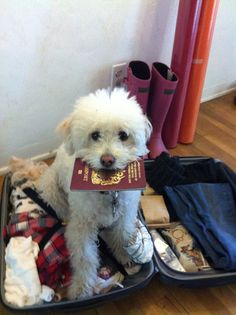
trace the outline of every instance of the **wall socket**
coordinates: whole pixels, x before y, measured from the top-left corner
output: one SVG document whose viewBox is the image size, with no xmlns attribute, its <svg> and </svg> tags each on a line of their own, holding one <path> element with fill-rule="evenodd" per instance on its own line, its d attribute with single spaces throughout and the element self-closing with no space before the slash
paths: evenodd
<svg viewBox="0 0 236 315">
<path fill-rule="evenodd" d="M 127 63 L 120 63 L 122 64 L 117 64 L 112 66 L 111 77 L 111 84 L 110 82 L 111 91 L 116 87 L 123 87 L 124 85 L 124 80 L 127 76 Z"/>
</svg>

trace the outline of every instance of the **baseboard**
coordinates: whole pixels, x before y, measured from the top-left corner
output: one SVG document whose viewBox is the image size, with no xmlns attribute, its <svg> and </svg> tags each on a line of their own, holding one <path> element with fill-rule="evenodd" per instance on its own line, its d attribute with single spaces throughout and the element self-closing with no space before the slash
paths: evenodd
<svg viewBox="0 0 236 315">
<path fill-rule="evenodd" d="M 31 158 L 30 159 L 34 161 L 40 161 L 55 157 L 56 151 L 55 149 L 54 151 L 52 151 L 38 155 Z M 5 174 L 9 172 L 9 167 L 7 166 L 0 168 L 0 176 Z"/>
<path fill-rule="evenodd" d="M 219 97 L 223 96 L 232 92 L 236 91 L 236 87 L 226 90 L 222 91 L 223 92 L 216 93 L 212 95 L 204 97 L 201 99 L 201 103 L 203 103 L 209 101 L 210 101 Z"/>
</svg>

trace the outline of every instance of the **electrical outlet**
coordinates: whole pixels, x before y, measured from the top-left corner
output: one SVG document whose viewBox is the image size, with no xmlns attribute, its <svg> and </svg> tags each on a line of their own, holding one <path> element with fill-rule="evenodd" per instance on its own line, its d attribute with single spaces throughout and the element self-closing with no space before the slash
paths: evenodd
<svg viewBox="0 0 236 315">
<path fill-rule="evenodd" d="M 117 64 L 112 66 L 111 79 L 111 90 L 112 90 L 116 87 L 123 87 L 124 85 L 124 80 L 127 76 L 127 63 L 120 63 L 122 64 Z"/>
</svg>

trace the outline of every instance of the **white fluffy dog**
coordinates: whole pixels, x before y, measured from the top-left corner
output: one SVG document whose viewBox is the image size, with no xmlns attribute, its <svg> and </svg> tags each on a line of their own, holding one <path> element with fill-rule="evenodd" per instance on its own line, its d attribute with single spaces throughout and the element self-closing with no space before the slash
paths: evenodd
<svg viewBox="0 0 236 315">
<path fill-rule="evenodd" d="M 71 191 L 70 187 L 72 174 L 75 158 L 79 157 L 93 168 L 98 169 L 123 169 L 129 163 L 148 153 L 146 144 L 151 132 L 151 125 L 134 98 L 129 98 L 128 93 L 121 89 L 115 89 L 110 95 L 107 90 L 100 90 L 78 100 L 71 115 L 60 124 L 58 130 L 64 135 L 64 142 L 58 150 L 54 163 L 49 167 L 41 178 L 39 187 L 43 192 L 43 196 L 54 208 L 60 217 L 68 222 L 66 233 L 67 245 L 71 253 L 71 260 L 73 271 L 72 283 L 69 288 L 69 298 L 74 299 L 92 295 L 99 265 L 99 260 L 96 242 L 99 228 L 106 227 L 103 236 L 119 262 L 124 265 L 132 261 L 123 248 L 135 232 L 135 223 L 140 195 L 140 191 L 119 191 L 116 205 L 115 214 L 112 208 L 112 194 L 92 191 Z"/>
</svg>

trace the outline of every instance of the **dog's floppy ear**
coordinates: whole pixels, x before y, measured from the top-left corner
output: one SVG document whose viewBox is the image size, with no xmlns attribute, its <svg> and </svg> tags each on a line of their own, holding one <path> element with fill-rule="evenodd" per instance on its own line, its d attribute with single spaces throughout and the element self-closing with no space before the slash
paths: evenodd
<svg viewBox="0 0 236 315">
<path fill-rule="evenodd" d="M 75 151 L 73 146 L 72 139 L 71 131 L 72 117 L 68 116 L 70 117 L 65 118 L 58 126 L 56 130 L 63 135 L 64 139 L 65 148 L 67 153 L 70 155 L 74 154 Z"/>
<path fill-rule="evenodd" d="M 145 132 L 146 142 L 148 141 L 151 135 L 153 127 L 152 129 L 152 127 L 151 123 L 147 117 L 146 115 L 145 117 L 145 123 L 144 121 L 145 125 Z"/>
</svg>

